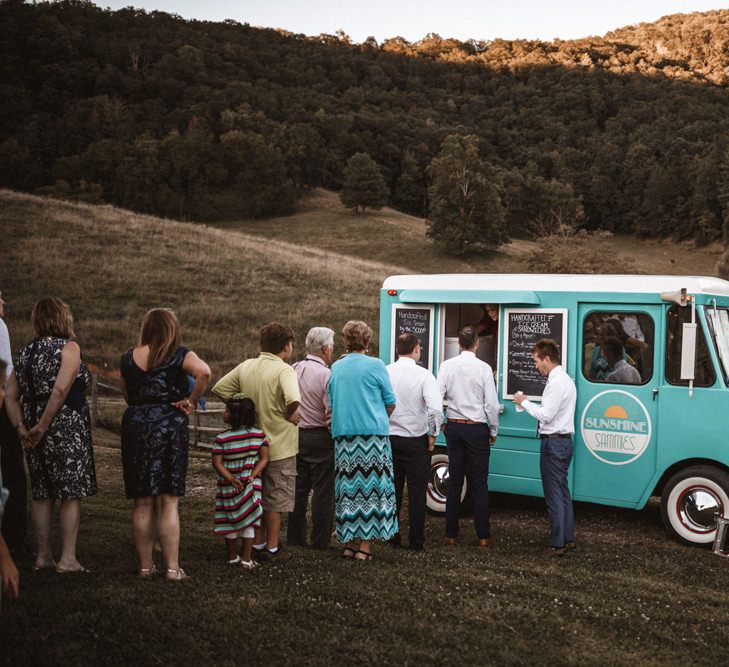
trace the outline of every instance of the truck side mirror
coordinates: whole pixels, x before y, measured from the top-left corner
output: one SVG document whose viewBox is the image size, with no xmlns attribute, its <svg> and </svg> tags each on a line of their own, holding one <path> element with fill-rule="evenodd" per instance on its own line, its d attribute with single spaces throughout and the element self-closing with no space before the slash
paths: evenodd
<svg viewBox="0 0 729 667">
<path fill-rule="evenodd" d="M 695 374 L 696 344 L 697 328 L 697 323 L 684 323 L 682 333 L 681 359 L 680 380 L 695 380 Z"/>
</svg>

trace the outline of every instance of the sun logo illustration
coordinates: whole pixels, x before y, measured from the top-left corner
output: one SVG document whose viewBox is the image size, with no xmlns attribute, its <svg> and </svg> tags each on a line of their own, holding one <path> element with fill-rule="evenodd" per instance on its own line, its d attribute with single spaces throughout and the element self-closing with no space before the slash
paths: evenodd
<svg viewBox="0 0 729 667">
<path fill-rule="evenodd" d="M 604 416 L 608 418 L 628 419 L 628 415 L 625 409 L 618 405 L 611 405 L 604 411 Z"/>
</svg>

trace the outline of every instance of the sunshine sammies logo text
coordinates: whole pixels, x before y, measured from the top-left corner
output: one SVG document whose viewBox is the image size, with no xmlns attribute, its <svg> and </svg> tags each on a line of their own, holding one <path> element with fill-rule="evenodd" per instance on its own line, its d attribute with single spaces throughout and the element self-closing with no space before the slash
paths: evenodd
<svg viewBox="0 0 729 667">
<path fill-rule="evenodd" d="M 621 390 L 609 390 L 596 395 L 590 400 L 583 411 L 581 419 L 581 431 L 586 447 L 599 460 L 612 465 L 623 465 L 633 462 L 643 454 L 649 444 L 651 436 L 651 420 L 643 404 L 633 395 Z"/>
</svg>

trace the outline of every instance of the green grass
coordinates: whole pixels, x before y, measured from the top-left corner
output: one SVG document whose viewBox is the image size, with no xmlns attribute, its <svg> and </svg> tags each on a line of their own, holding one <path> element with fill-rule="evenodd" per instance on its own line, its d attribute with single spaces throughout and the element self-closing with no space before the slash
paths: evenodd
<svg viewBox="0 0 729 667">
<path fill-rule="evenodd" d="M 200 664 L 207 660 L 216 664 L 543 664 L 606 665 L 724 664 L 726 647 L 720 641 L 729 620 L 725 591 L 729 585 L 728 563 L 704 550 L 683 547 L 664 538 L 655 505 L 641 512 L 588 505 L 576 506 L 579 549 L 563 559 L 541 559 L 536 553 L 546 540 L 547 526 L 542 500 L 502 495 L 492 495 L 494 547 L 487 551 L 476 549 L 471 519 L 461 520 L 462 547 L 441 546 L 443 524 L 437 517 L 426 521 L 427 551 L 419 556 L 377 544 L 372 563 L 344 562 L 336 551 L 322 553 L 298 548 L 288 565 L 264 566 L 253 572 L 230 571 L 225 564 L 223 541 L 211 534 L 214 477 L 207 456 L 193 458 L 188 479 L 188 495 L 182 503 L 182 564 L 193 578 L 179 584 L 137 580 L 130 534 L 130 506 L 123 496 L 118 449 L 96 448 L 101 494 L 84 502 L 80 547 L 80 560 L 94 570 L 90 575 L 62 576 L 49 572 L 31 573 L 28 560 L 21 562 L 22 600 L 4 604 L 0 629 L 3 665 Z M 97 433 L 97 442 L 115 437 Z"/>
</svg>

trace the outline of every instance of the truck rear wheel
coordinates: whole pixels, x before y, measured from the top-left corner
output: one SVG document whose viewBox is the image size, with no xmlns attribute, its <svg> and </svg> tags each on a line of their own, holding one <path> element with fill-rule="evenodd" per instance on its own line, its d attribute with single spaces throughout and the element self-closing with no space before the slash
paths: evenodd
<svg viewBox="0 0 729 667">
<path fill-rule="evenodd" d="M 427 486 L 426 505 L 427 511 L 431 514 L 439 516 L 444 516 L 445 512 L 447 491 L 449 481 L 448 466 L 448 457 L 444 450 L 437 450 L 431 455 L 431 468 Z M 462 508 L 467 495 L 468 487 L 467 479 L 465 478 L 461 495 Z"/>
<path fill-rule="evenodd" d="M 661 499 L 661 516 L 666 529 L 671 536 L 684 544 L 702 546 L 708 546 L 713 543 L 716 532 L 716 515 L 724 517 L 729 516 L 729 473 L 721 469 L 710 466 L 695 466 L 680 471 L 671 477 L 665 487 Z"/>
</svg>

